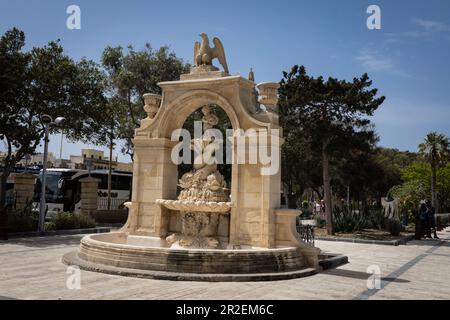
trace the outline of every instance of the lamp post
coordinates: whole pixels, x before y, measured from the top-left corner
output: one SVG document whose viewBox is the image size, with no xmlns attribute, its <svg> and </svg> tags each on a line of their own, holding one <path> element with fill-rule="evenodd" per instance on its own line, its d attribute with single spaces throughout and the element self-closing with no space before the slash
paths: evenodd
<svg viewBox="0 0 450 320">
<path fill-rule="evenodd" d="M 43 233 L 44 229 L 45 218 L 46 206 L 46 198 L 45 200 L 46 192 L 46 179 L 47 171 L 46 173 L 47 165 L 48 151 L 49 133 L 51 125 L 58 125 L 62 123 L 65 119 L 64 117 L 58 117 L 53 121 L 52 117 L 48 115 L 42 115 L 41 119 L 45 126 L 44 146 L 43 167 L 42 177 L 41 184 L 41 197 L 40 201 L 39 212 L 38 231 Z"/>
</svg>

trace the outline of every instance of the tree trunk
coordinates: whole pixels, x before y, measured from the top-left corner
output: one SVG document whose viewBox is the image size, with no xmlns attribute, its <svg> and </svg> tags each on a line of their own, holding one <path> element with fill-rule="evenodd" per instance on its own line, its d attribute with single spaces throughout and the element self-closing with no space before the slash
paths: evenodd
<svg viewBox="0 0 450 320">
<path fill-rule="evenodd" d="M 329 159 L 325 149 L 325 144 L 322 148 L 322 152 L 323 174 L 324 193 L 325 211 L 326 220 L 327 234 L 332 236 L 333 232 L 332 219 L 332 215 L 331 184 L 331 180 L 329 166 Z"/>
<path fill-rule="evenodd" d="M 435 208 L 435 212 L 437 213 L 439 209 L 438 208 L 437 198 L 436 191 L 436 163 L 435 159 L 432 159 L 431 164 L 431 203 L 434 208 Z"/>
<path fill-rule="evenodd" d="M 287 183 L 283 183 L 283 195 L 285 202 L 286 208 L 289 208 L 289 199 L 288 195 L 289 191 L 289 187 L 288 187 Z"/>
<path fill-rule="evenodd" d="M 8 223 L 6 207 L 6 185 L 9 174 L 9 171 L 5 168 L 3 173 L 1 174 L 0 179 L 0 240 L 7 240 L 8 238 L 8 233 L 7 231 Z"/>
<path fill-rule="evenodd" d="M 113 144 L 113 137 L 111 133 L 110 137 L 109 152 L 109 159 L 108 178 L 108 187 L 107 206 L 107 210 L 110 210 L 111 208 L 111 197 L 112 177 L 112 164 Z"/>
<path fill-rule="evenodd" d="M 296 194 L 293 194 L 292 189 L 292 184 L 290 183 L 283 183 L 283 194 L 285 201 L 286 207 L 289 209 L 297 209 L 297 204 L 296 206 L 297 201 L 297 197 Z"/>
<path fill-rule="evenodd" d="M 108 172 L 108 202 L 107 209 L 111 211 L 111 194 L 112 176 L 112 154 L 114 147 L 114 138 L 113 133 L 114 127 L 112 123 L 111 125 L 111 131 L 109 135 L 109 153 Z M 117 169 L 117 165 L 116 163 L 116 167 Z"/>
<path fill-rule="evenodd" d="M 291 209 L 297 209 L 297 198 L 295 194 L 290 193 L 288 196 L 288 208 Z"/>
</svg>

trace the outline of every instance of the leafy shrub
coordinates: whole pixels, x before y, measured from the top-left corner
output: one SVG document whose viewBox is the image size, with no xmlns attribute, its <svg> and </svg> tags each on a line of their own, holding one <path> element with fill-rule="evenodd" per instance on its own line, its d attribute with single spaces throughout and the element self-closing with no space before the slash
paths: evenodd
<svg viewBox="0 0 450 320">
<path fill-rule="evenodd" d="M 386 219 L 385 224 L 386 226 L 386 230 L 393 236 L 399 236 L 401 231 L 403 230 L 403 226 L 402 226 L 401 222 L 395 219 Z"/>
<path fill-rule="evenodd" d="M 8 224 L 9 232 L 21 232 L 36 231 L 38 226 L 38 214 L 31 211 L 31 207 L 27 207 L 23 209 L 13 209 L 8 212 Z"/>
<path fill-rule="evenodd" d="M 60 212 L 52 217 L 49 223 L 46 224 L 46 230 L 58 230 L 77 229 L 90 228 L 95 227 L 95 221 L 90 217 L 86 215 L 73 213 L 69 212 Z"/>
<path fill-rule="evenodd" d="M 368 215 L 370 221 L 370 225 L 372 228 L 380 230 L 385 229 L 385 221 L 386 219 L 384 215 L 384 211 L 381 209 L 375 209 L 373 210 L 369 210 Z"/>
<path fill-rule="evenodd" d="M 345 207 L 339 208 L 341 207 L 336 207 L 333 211 L 333 220 L 334 230 L 337 232 L 351 232 L 360 230 L 365 228 L 369 226 L 370 222 L 366 215 L 358 211 L 351 208 Z"/>
</svg>

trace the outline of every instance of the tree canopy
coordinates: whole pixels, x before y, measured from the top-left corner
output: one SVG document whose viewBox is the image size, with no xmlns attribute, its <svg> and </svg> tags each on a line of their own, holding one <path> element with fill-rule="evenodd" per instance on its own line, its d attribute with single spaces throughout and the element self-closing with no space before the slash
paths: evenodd
<svg viewBox="0 0 450 320">
<path fill-rule="evenodd" d="M 431 202 L 434 207 L 438 209 L 439 205 L 436 187 L 436 180 L 437 168 L 445 165 L 450 158 L 450 140 L 445 135 L 436 133 L 437 132 L 432 132 L 427 134 L 425 138 L 423 143 L 418 146 L 419 153 L 424 159 L 430 163 L 431 168 L 431 172 L 430 176 L 431 180 Z"/>
<path fill-rule="evenodd" d="M 105 48 L 102 54 L 102 65 L 106 72 L 108 79 L 108 89 L 107 93 L 111 107 L 111 111 L 110 116 L 114 118 L 113 125 L 116 139 L 123 139 L 125 142 L 122 152 L 129 155 L 133 159 L 133 148 L 132 139 L 134 134 L 134 130 L 140 125 L 140 120 L 146 117 L 143 107 L 143 95 L 146 93 L 161 93 L 161 89 L 156 83 L 164 81 L 178 80 L 180 75 L 189 71 L 190 65 L 186 64 L 165 46 L 161 47 L 157 50 L 153 49 L 150 44 L 146 44 L 144 49 L 140 50 L 135 50 L 132 46 L 128 46 L 125 51 L 121 46 L 113 47 L 109 46 Z"/>
<path fill-rule="evenodd" d="M 98 67 L 94 62 L 84 59 L 78 62 L 67 56 L 58 41 L 53 41 L 42 47 L 35 47 L 28 51 L 24 51 L 25 41 L 25 33 L 13 27 L 0 38 L 0 138 L 6 149 L 6 156 L 3 162 L 3 169 L 1 174 L 2 190 L 0 205 L 2 208 L 5 199 L 4 186 L 11 171 L 25 154 L 33 154 L 44 136 L 44 124 L 41 118 L 45 113 L 53 118 L 64 117 L 69 120 L 60 127 L 51 127 L 51 132 L 62 129 L 69 139 L 89 141 L 103 139 L 100 129 L 104 124 L 104 108 L 106 100 L 104 96 L 104 78 Z"/>
<path fill-rule="evenodd" d="M 331 174 L 334 161 L 350 154 L 355 158 L 369 151 L 378 139 L 368 117 L 372 116 L 374 112 L 384 101 L 385 97 L 377 97 L 378 89 L 371 88 L 372 84 L 367 74 L 363 74 L 360 78 L 355 78 L 351 81 L 339 80 L 331 77 L 326 80 L 322 77 L 310 77 L 303 66 L 294 66 L 289 73 L 283 71 L 283 77 L 281 81 L 279 106 L 280 110 L 280 120 L 284 129 L 286 142 L 283 152 L 285 156 L 291 154 L 297 154 L 296 158 L 300 158 L 306 154 L 303 150 L 307 149 L 319 155 L 316 160 L 320 159 L 322 168 L 322 174 L 328 233 L 332 233 L 331 210 Z"/>
</svg>

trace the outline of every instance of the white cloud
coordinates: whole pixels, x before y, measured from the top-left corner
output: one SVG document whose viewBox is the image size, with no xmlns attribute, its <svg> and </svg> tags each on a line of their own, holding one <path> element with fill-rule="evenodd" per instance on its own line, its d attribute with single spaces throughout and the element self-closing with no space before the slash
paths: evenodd
<svg viewBox="0 0 450 320">
<path fill-rule="evenodd" d="M 362 50 L 356 59 L 361 65 L 363 67 L 368 71 L 382 71 L 391 70 L 395 67 L 392 59 L 384 56 L 376 52 L 367 50 Z"/>
<path fill-rule="evenodd" d="M 389 56 L 385 54 L 381 53 L 373 48 L 369 45 L 369 48 L 364 49 L 360 51 L 359 55 L 356 56 L 355 59 L 361 66 L 365 72 L 386 72 L 393 75 L 405 78 L 411 78 L 411 75 L 399 69 L 395 64 L 393 57 L 401 57 L 403 53 L 397 51 Z"/>
<path fill-rule="evenodd" d="M 445 32 L 450 32 L 450 25 L 440 21 L 429 20 L 421 19 L 414 19 L 413 21 L 416 25 L 417 26 L 426 30 L 426 31 L 430 33 Z"/>
<path fill-rule="evenodd" d="M 405 40 L 431 40 L 437 36 L 439 37 L 443 37 L 446 39 L 450 39 L 450 25 L 446 23 L 441 21 L 431 20 L 417 18 L 412 20 L 412 22 L 415 26 L 415 28 L 408 31 L 401 32 L 397 33 L 385 33 L 386 38 L 385 42 L 389 44 L 402 42 Z"/>
</svg>

